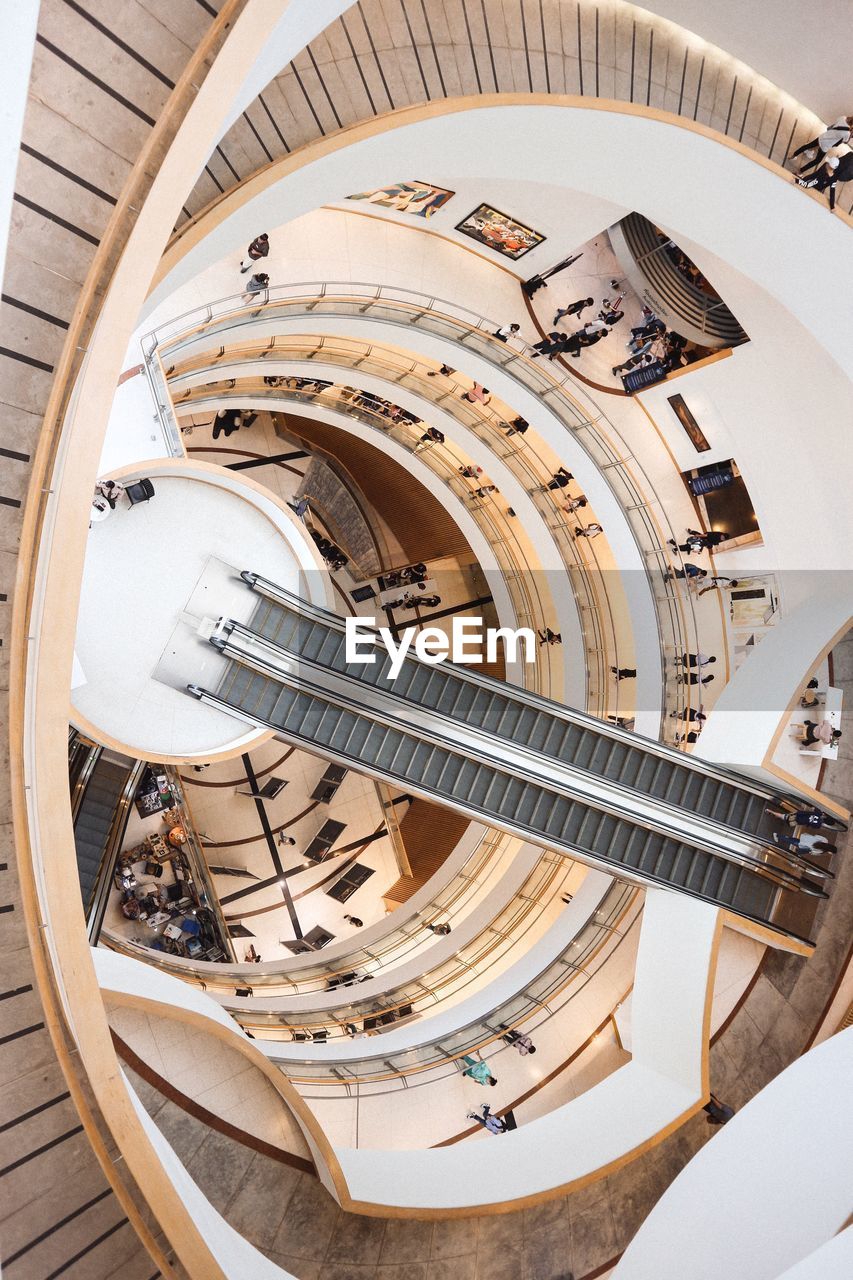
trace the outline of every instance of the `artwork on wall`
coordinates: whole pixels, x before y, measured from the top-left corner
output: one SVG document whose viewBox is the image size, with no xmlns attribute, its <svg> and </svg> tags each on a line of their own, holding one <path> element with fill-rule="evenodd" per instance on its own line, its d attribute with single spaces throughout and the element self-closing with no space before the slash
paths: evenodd
<svg viewBox="0 0 853 1280">
<path fill-rule="evenodd" d="M 672 409 L 697 452 L 702 452 L 710 450 L 711 446 L 701 429 L 697 421 L 681 395 L 674 395 L 667 398 Z"/>
<path fill-rule="evenodd" d="M 428 219 L 452 198 L 455 192 L 428 183 L 412 180 L 348 196 L 347 199 L 361 201 Z"/>
<path fill-rule="evenodd" d="M 545 236 L 521 224 L 509 216 L 485 204 L 481 204 L 461 222 L 457 224 L 456 229 L 507 257 L 517 260 L 545 240 Z"/>
</svg>

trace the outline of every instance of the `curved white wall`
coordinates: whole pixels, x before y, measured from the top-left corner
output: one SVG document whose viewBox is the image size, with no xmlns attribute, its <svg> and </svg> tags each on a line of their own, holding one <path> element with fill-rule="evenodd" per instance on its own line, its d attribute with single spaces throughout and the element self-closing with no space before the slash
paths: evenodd
<svg viewBox="0 0 853 1280">
<path fill-rule="evenodd" d="M 812 1253 L 842 1228 L 850 1213 L 853 1178 L 853 1109 L 850 1105 L 850 1082 L 853 1077 L 853 1029 L 848 1029 L 802 1056 L 764 1088 L 696 1154 L 660 1199 L 626 1251 L 614 1274 L 616 1280 L 769 1280 Z"/>
</svg>

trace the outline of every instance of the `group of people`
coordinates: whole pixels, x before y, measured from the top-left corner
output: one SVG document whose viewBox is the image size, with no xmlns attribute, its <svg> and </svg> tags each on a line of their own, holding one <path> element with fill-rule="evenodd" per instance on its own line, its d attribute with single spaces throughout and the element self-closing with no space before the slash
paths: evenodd
<svg viewBox="0 0 853 1280">
<path fill-rule="evenodd" d="M 811 871 L 816 872 L 822 877 L 829 873 L 826 867 L 814 862 L 808 855 L 832 855 L 838 852 L 837 845 L 822 832 L 843 832 L 848 829 L 842 821 L 816 806 L 797 801 L 781 800 L 776 807 L 766 807 L 767 815 L 779 821 L 786 830 L 772 832 L 772 841 L 775 848 L 795 857 Z"/>
<path fill-rule="evenodd" d="M 348 564 L 348 557 L 341 548 L 316 529 L 311 529 L 310 534 L 320 554 L 330 571 L 340 571 Z"/>
<path fill-rule="evenodd" d="M 613 376 L 622 375 L 641 365 L 659 364 L 663 374 L 682 365 L 687 341 L 682 335 L 668 329 L 663 321 L 647 306 L 643 306 L 639 324 L 631 329 L 631 339 L 625 344 L 630 354 L 624 361 L 611 367 Z"/>
<path fill-rule="evenodd" d="M 834 210 L 837 184 L 853 180 L 853 151 L 849 150 L 853 131 L 853 116 L 841 116 L 817 136 L 796 149 L 789 158 L 793 160 L 803 156 L 805 161 L 798 171 L 795 181 L 796 185 L 823 193 L 829 191 L 829 208 Z"/>
<path fill-rule="evenodd" d="M 428 575 L 427 564 L 421 562 L 396 570 L 389 571 L 382 576 L 382 588 L 387 589 L 399 586 L 408 586 L 424 582 Z"/>
<path fill-rule="evenodd" d="M 710 571 L 690 561 L 684 561 L 680 566 L 670 567 L 664 575 L 667 580 L 677 580 L 685 582 L 688 587 L 695 585 L 702 588 L 698 594 L 716 588 L 733 588 L 738 586 L 738 579 L 722 575 L 713 575 Z M 684 542 L 678 543 L 673 537 L 667 540 L 668 545 L 673 552 L 679 552 L 685 555 L 693 555 L 711 551 L 732 536 L 723 530 L 699 531 L 688 527 Z"/>
<path fill-rule="evenodd" d="M 460 1060 L 460 1067 L 463 1076 L 472 1080 L 480 1085 L 494 1087 L 499 1084 L 489 1065 L 477 1050 L 475 1054 L 464 1054 Z M 505 1112 L 503 1117 L 493 1114 L 489 1104 L 482 1104 L 479 1110 L 467 1112 L 467 1118 L 474 1121 L 487 1131 L 494 1134 L 504 1133 L 509 1129 L 515 1127 L 514 1118 L 511 1111 Z M 524 1058 L 536 1053 L 536 1048 L 529 1036 L 515 1029 L 502 1027 L 503 1034 L 501 1038 L 504 1044 L 516 1050 Z"/>
</svg>

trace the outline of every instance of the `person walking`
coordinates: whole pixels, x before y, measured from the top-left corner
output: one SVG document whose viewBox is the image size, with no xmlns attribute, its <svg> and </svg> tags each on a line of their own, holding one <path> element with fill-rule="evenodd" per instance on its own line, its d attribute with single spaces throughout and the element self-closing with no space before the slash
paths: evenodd
<svg viewBox="0 0 853 1280">
<path fill-rule="evenodd" d="M 687 561 L 681 568 L 669 569 L 665 575 L 666 579 L 671 580 L 675 579 L 700 582 L 708 577 L 708 571 Z"/>
<path fill-rule="evenodd" d="M 517 434 L 525 434 L 529 427 L 528 421 L 521 416 L 517 416 L 508 423 L 503 422 L 499 422 L 498 426 L 505 431 L 508 437 Z"/>
<path fill-rule="evenodd" d="M 573 474 L 561 466 L 553 475 L 550 481 L 546 484 L 540 487 L 540 491 L 545 492 L 551 490 L 556 490 L 565 488 L 574 478 Z"/>
<path fill-rule="evenodd" d="M 477 1057 L 467 1054 L 462 1056 L 461 1061 L 466 1064 L 462 1072 L 463 1076 L 470 1078 L 480 1085 L 496 1086 L 499 1081 L 492 1075 L 488 1065 L 477 1051 Z"/>
<path fill-rule="evenodd" d="M 497 492 L 497 486 L 493 484 L 486 484 L 475 489 L 469 496 L 470 500 L 474 501 L 480 499 L 482 499 L 491 494 Z"/>
<path fill-rule="evenodd" d="M 363 927 L 363 921 L 358 917 L 346 913 L 343 918 L 345 921 L 355 928 L 359 929 Z"/>
<path fill-rule="evenodd" d="M 579 316 L 585 308 L 595 305 L 593 298 L 589 298 L 577 300 L 565 308 L 559 308 L 556 313 L 553 322 L 555 326 L 563 317 L 570 316 Z"/>
<path fill-rule="evenodd" d="M 476 479 L 482 474 L 482 468 L 474 465 L 466 465 L 464 466 L 459 466 L 458 469 L 459 473 L 465 478 Z"/>
<path fill-rule="evenodd" d="M 468 391 L 464 392 L 461 398 L 471 403 L 480 403 L 487 406 L 491 400 L 491 393 L 484 387 L 475 381 L 473 387 Z"/>
<path fill-rule="evenodd" d="M 240 262 L 240 273 L 245 273 L 251 269 L 253 264 L 268 256 L 270 248 L 269 241 L 269 237 L 267 233 L 262 233 L 253 240 L 247 249 L 246 258 Z"/>
<path fill-rule="evenodd" d="M 551 359 L 563 349 L 562 345 L 565 335 L 558 331 L 553 331 L 544 338 L 532 345 L 532 349 L 537 354 L 532 355 L 530 359 L 535 359 L 542 355 L 548 355 Z"/>
<path fill-rule="evenodd" d="M 447 922 L 434 923 L 429 923 L 424 926 L 432 933 L 437 936 L 448 936 L 451 932 L 451 927 Z"/>
<path fill-rule="evenodd" d="M 296 839 L 282 831 L 278 833 L 277 842 L 281 847 L 295 847 L 297 843 Z"/>
<path fill-rule="evenodd" d="M 575 538 L 581 538 L 592 539 L 603 533 L 603 528 L 600 524 L 593 522 L 586 526 L 578 526 L 573 531 Z"/>
<path fill-rule="evenodd" d="M 562 644 L 562 637 L 560 632 L 555 632 L 547 626 L 544 630 L 536 631 L 539 638 L 540 647 L 546 644 L 550 646 Z"/>
<path fill-rule="evenodd" d="M 773 844 L 790 852 L 800 854 L 810 852 L 833 854 L 838 852 L 836 845 L 818 833 L 802 833 L 798 836 L 793 834 L 773 832 L 772 836 Z"/>
<path fill-rule="evenodd" d="M 422 434 L 415 446 L 414 452 L 418 453 L 437 444 L 443 444 L 445 441 L 445 435 L 438 429 L 434 427 L 428 427 L 425 433 Z"/>
<path fill-rule="evenodd" d="M 511 323 L 511 324 L 503 326 L 493 333 L 494 337 L 505 343 L 513 336 L 520 331 L 520 325 L 517 323 Z"/>
<path fill-rule="evenodd" d="M 623 680 L 636 678 L 637 674 L 637 670 L 633 668 L 618 668 L 611 665 L 610 670 L 618 682 Z"/>
<path fill-rule="evenodd" d="M 252 275 L 247 283 L 242 296 L 244 301 L 249 301 L 258 294 L 263 292 L 269 287 L 270 279 L 268 274 L 263 272 Z"/>
<path fill-rule="evenodd" d="M 816 190 L 821 193 L 829 190 L 829 205 L 830 211 L 834 210 L 836 189 L 837 184 L 853 180 L 853 150 L 839 157 L 833 156 L 828 159 L 822 169 L 815 175 L 809 179 L 795 178 L 796 185 L 805 188 Z"/>
<path fill-rule="evenodd" d="M 608 330 L 608 324 L 603 320 L 596 318 L 586 323 L 581 329 L 577 331 L 578 335 L 587 338 L 592 337 L 596 334 L 605 334 Z"/>
<path fill-rule="evenodd" d="M 853 116 L 842 116 L 815 138 L 804 144 L 790 155 L 789 159 L 795 159 L 802 155 L 806 155 L 806 163 L 802 165 L 798 171 L 800 176 L 817 167 L 833 149 L 850 143 L 853 124 Z"/>
<path fill-rule="evenodd" d="M 506 1032 L 502 1037 L 504 1042 L 515 1049 L 522 1056 L 527 1056 L 536 1052 L 536 1049 L 530 1037 L 525 1034 L 520 1033 L 513 1029 Z"/>
<path fill-rule="evenodd" d="M 564 509 L 570 513 L 575 512 L 580 509 L 585 508 L 588 504 L 587 498 L 583 495 L 579 495 L 578 497 L 568 499 L 564 505 Z"/>
<path fill-rule="evenodd" d="M 676 682 L 683 685 L 695 686 L 698 685 L 706 685 L 714 681 L 715 677 L 714 674 L 701 675 L 697 672 L 686 672 L 676 677 Z"/>
<path fill-rule="evenodd" d="M 781 809 L 766 808 L 764 813 L 788 822 L 791 827 L 804 826 L 814 829 L 824 827 L 828 829 L 846 831 L 848 827 L 839 819 L 826 813 L 816 806 L 797 806 L 791 802 L 781 801 Z"/>
<path fill-rule="evenodd" d="M 506 1123 L 501 1117 L 492 1114 L 488 1104 L 482 1104 L 481 1113 L 473 1112 L 466 1113 L 468 1118 L 477 1122 L 485 1129 L 489 1132 L 495 1134 L 501 1134 L 506 1132 L 508 1127 Z"/>
<path fill-rule="evenodd" d="M 670 713 L 670 718 L 679 718 L 689 722 L 697 722 L 702 723 L 707 719 L 707 715 L 700 709 L 690 707 L 686 707 L 681 711 L 676 710 Z"/>
<path fill-rule="evenodd" d="M 707 591 L 715 589 L 733 589 L 739 587 L 739 580 L 721 575 L 714 575 L 707 578 L 705 585 L 702 590 L 698 592 L 699 597 Z"/>
<path fill-rule="evenodd" d="M 716 662 L 716 657 L 699 652 L 694 654 L 685 652 L 680 657 L 676 657 L 674 661 L 686 667 L 696 668 L 700 668 Z"/>
</svg>

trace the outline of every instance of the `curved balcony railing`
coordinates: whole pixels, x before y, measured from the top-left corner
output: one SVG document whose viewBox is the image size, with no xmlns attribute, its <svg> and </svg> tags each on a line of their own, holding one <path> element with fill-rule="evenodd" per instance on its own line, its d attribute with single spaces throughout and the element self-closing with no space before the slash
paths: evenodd
<svg viewBox="0 0 853 1280">
<path fill-rule="evenodd" d="M 529 946 L 531 931 L 535 931 L 566 889 L 573 863 L 561 855 L 543 850 L 519 886 L 468 941 L 455 936 L 453 954 L 436 959 L 425 953 L 417 978 L 396 979 L 393 971 L 380 982 L 355 982 L 340 990 L 341 1000 L 330 1007 L 328 999 L 312 1007 L 309 998 L 296 1003 L 286 997 L 274 1008 L 239 1002 L 224 1000 L 224 1004 L 240 1023 L 245 1017 L 250 1025 L 257 1018 L 274 1033 L 279 1027 L 291 1032 L 313 1027 L 322 1028 L 331 1036 L 345 1036 L 345 1023 L 364 1016 L 431 1014 L 451 998 L 455 1003 L 472 983 L 481 982 L 485 973 L 501 972 L 521 942 Z M 375 978 L 366 973 L 359 978 Z"/>
<path fill-rule="evenodd" d="M 354 965 L 360 982 L 340 984 L 341 1004 L 311 1006 L 311 995 L 338 989 L 328 981 L 339 975 L 352 980 L 353 971 L 331 966 L 322 984 L 318 976 L 311 984 L 311 989 L 298 992 L 300 1008 L 293 1005 L 294 993 L 288 990 L 279 997 L 282 1008 L 266 1009 L 266 1004 L 278 997 L 274 986 L 252 987 L 255 994 L 266 998 L 262 1012 L 256 1002 L 235 1004 L 233 984 L 220 994 L 223 1004 L 240 1024 L 253 1028 L 258 1019 L 267 1038 L 291 1038 L 294 1032 L 323 1030 L 329 1037 L 344 1037 L 348 1023 L 370 1016 L 395 1020 L 415 1014 L 422 1016 L 435 1012 L 449 1000 L 457 1001 L 472 983 L 482 983 L 484 975 L 497 976 L 516 958 L 518 945 L 529 942 L 530 934 L 539 928 L 564 892 L 574 864 L 567 858 L 544 850 L 519 885 L 493 913 L 476 925 L 476 932 L 467 940 L 459 940 L 451 955 L 436 957 L 433 947 L 420 951 L 423 967 L 417 976 L 395 981 L 394 970 L 382 965 L 376 957 L 363 965 Z M 133 945 L 123 946 L 111 938 L 113 949 L 143 959 Z M 413 952 L 428 932 L 423 924 L 409 940 Z M 445 920 L 445 915 L 431 906 L 428 918 Z M 402 957 L 397 951 L 394 968 L 398 968 Z"/>
<path fill-rule="evenodd" d="M 539 509 L 546 508 L 553 514 L 546 523 L 561 554 L 584 638 L 587 711 L 601 717 L 618 712 L 618 691 L 608 679 L 608 666 L 620 664 L 617 635 L 607 594 L 600 586 L 605 571 L 599 568 L 595 549 L 590 543 L 583 553 L 577 540 L 570 536 L 551 493 L 531 494 Z M 419 454 L 420 459 L 458 501 L 462 501 L 484 535 L 502 572 L 518 624 L 541 630 L 554 621 L 553 610 L 539 584 L 543 576 L 531 570 L 529 559 L 519 538 L 517 523 L 495 503 L 474 499 L 471 487 L 460 474 L 459 465 L 469 460 L 448 444 L 433 446 Z M 415 453 L 423 427 L 392 420 L 365 406 L 354 405 L 347 397 L 348 388 L 334 386 L 314 395 L 285 388 L 269 389 L 258 379 L 241 380 L 240 391 L 253 397 L 325 407 L 342 413 Z M 351 354 L 326 344 L 311 351 L 355 370 L 384 367 L 387 376 L 387 364 L 361 356 L 357 362 Z M 537 663 L 526 673 L 528 687 L 547 696 L 556 696 L 549 664 Z M 524 483 L 541 485 L 552 472 L 532 468 L 526 454 L 518 454 L 524 468 Z M 472 414 L 481 435 L 484 430 L 482 417 Z M 211 392 L 200 387 L 197 398 L 202 402 Z M 394 381 L 402 385 L 407 376 L 405 369 Z"/>
<path fill-rule="evenodd" d="M 516 340 L 504 343 L 493 336 L 498 324 L 446 300 L 405 289 L 354 282 L 316 282 L 274 286 L 246 307 L 240 295 L 232 295 L 179 315 L 142 337 L 143 355 L 155 381 L 162 381 L 157 397 L 162 413 L 172 410 L 157 354 L 171 363 L 183 347 L 198 340 L 253 326 L 259 318 L 323 315 L 346 317 L 367 315 L 394 328 L 414 326 L 471 351 L 500 368 L 520 386 L 535 394 L 568 431 L 602 476 L 620 506 L 644 562 L 655 599 L 662 656 L 665 645 L 677 653 L 698 648 L 698 632 L 692 598 L 676 586 L 667 573 L 673 560 L 679 565 L 678 553 L 671 553 L 667 540 L 678 541 L 664 506 L 644 468 L 598 405 L 568 374 L 534 361 L 528 346 Z M 466 425 L 485 427 L 490 448 L 495 447 L 490 415 L 478 412 Z M 434 390 L 420 380 L 415 390 L 442 405 Z M 460 400 L 453 391 L 453 414 L 463 421 L 459 408 L 475 408 Z M 681 710 L 684 699 L 680 690 L 666 710 Z M 527 433 L 524 453 L 532 451 L 531 433 Z"/>
<path fill-rule="evenodd" d="M 457 1058 L 473 1051 L 487 1052 L 493 1047 L 500 1047 L 504 1032 L 520 1025 L 531 1035 L 549 1019 L 563 1012 L 604 966 L 640 917 L 642 895 L 632 886 L 614 880 L 573 941 L 520 989 L 476 1018 L 436 1039 L 425 1038 L 424 1042 L 399 1051 L 383 1051 L 381 1034 L 375 1036 L 376 1050 L 347 1059 L 322 1062 L 322 1047 L 316 1047 L 300 1061 L 276 1059 L 274 1049 L 270 1055 L 292 1082 L 302 1085 L 335 1086 L 385 1083 L 391 1090 L 430 1083 L 458 1072 Z M 257 1017 L 243 1023 L 258 1039 L 273 1039 L 269 1025 Z M 376 1017 L 361 1007 L 354 1016 L 361 1019 Z M 311 1032 L 315 1024 L 306 1024 L 304 1030 Z M 359 1046 L 366 1051 L 368 1043 L 361 1041 Z M 429 1037 L 428 1024 L 423 1028 Z"/>
<path fill-rule="evenodd" d="M 509 839 L 503 833 L 488 829 L 451 877 L 442 883 L 442 871 L 437 872 L 430 883 L 436 882 L 428 899 L 409 917 L 366 946 L 357 942 L 336 957 L 305 963 L 301 957 L 290 957 L 280 963 L 286 966 L 286 972 L 277 971 L 275 961 L 259 965 L 199 964 L 158 952 L 157 966 L 185 980 L 200 982 L 211 993 L 233 993 L 235 986 L 251 986 L 258 994 L 292 996 L 325 990 L 329 981 L 355 969 L 378 977 L 435 942 L 426 925 L 440 919 L 455 926 L 472 911 L 490 876 L 493 884 Z M 151 961 L 150 949 L 114 935 L 103 940 L 110 948 L 137 959 Z M 405 914 L 405 907 L 392 914 L 392 921 Z"/>
</svg>

